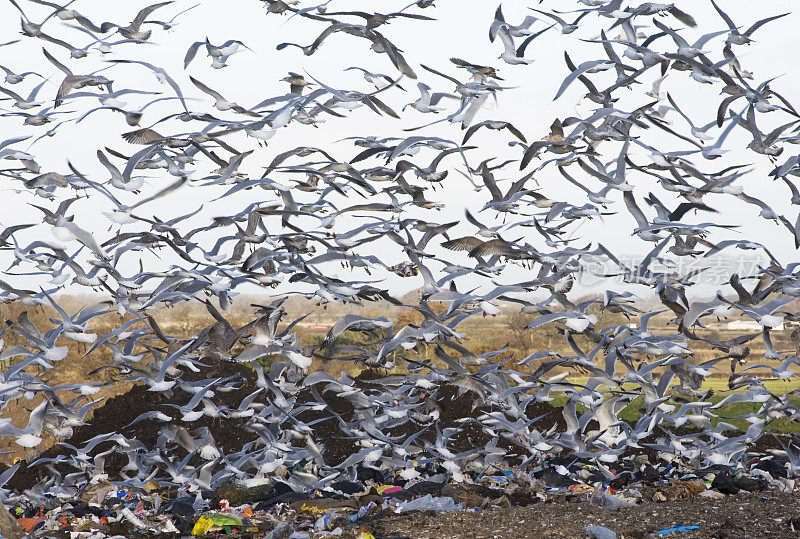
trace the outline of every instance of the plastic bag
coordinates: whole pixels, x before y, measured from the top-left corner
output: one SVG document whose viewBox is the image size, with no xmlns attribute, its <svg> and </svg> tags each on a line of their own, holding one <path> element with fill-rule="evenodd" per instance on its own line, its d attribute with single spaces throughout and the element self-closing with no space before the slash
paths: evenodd
<svg viewBox="0 0 800 539">
<path fill-rule="evenodd" d="M 199 518 L 192 530 L 192 535 L 201 536 L 215 530 L 219 530 L 236 527 L 242 527 L 242 520 L 229 514 L 213 513 Z"/>
<path fill-rule="evenodd" d="M 318 518 L 315 523 L 313 527 L 315 532 L 320 532 L 328 529 L 339 516 L 338 514 L 332 511 L 329 511 Z"/>
<path fill-rule="evenodd" d="M 602 496 L 598 497 L 597 502 L 603 509 L 612 510 L 617 510 L 621 508 L 628 507 L 633 507 L 637 504 L 627 501 L 618 496 L 606 493 L 605 492 Z"/>
<path fill-rule="evenodd" d="M 210 529 L 213 525 L 213 521 L 211 519 L 204 516 L 201 516 L 196 523 L 192 530 L 191 534 L 194 536 L 201 536 L 206 534 Z"/>
<path fill-rule="evenodd" d="M 603 526 L 595 525 L 589 525 L 583 529 L 589 534 L 592 539 L 617 539 L 617 534 L 612 530 Z"/>
<path fill-rule="evenodd" d="M 145 528 L 145 523 L 140 519 L 127 507 L 123 507 L 121 514 L 130 522 L 137 528 Z"/>
<path fill-rule="evenodd" d="M 398 513 L 412 511 L 424 511 L 449 512 L 458 511 L 464 509 L 464 503 L 457 503 L 450 497 L 435 497 L 428 494 L 422 497 L 400 503 L 395 510 Z"/>
</svg>

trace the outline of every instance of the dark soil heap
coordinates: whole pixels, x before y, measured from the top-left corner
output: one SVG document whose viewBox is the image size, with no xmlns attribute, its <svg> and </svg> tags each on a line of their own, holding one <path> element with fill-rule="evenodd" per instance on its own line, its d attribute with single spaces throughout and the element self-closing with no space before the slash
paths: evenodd
<svg viewBox="0 0 800 539">
<path fill-rule="evenodd" d="M 226 453 L 239 452 L 244 445 L 257 439 L 258 435 L 248 425 L 248 418 L 216 419 L 204 416 L 193 422 L 183 422 L 173 405 L 183 405 L 192 395 L 175 388 L 171 397 L 149 391 L 146 384 L 135 385 L 129 392 L 108 400 L 96 409 L 90 422 L 74 429 L 73 436 L 66 442 L 78 448 L 96 436 L 115 432 L 140 442 L 150 450 L 155 447 L 165 425 L 179 425 L 193 431 L 206 426 L 220 449 Z M 354 408 L 351 402 L 320 384 L 318 389 L 327 406 L 323 410 L 308 408 L 295 415 L 298 420 L 312 425 L 314 441 L 322 448 L 327 465 L 336 465 L 360 449 L 355 439 L 342 429 L 338 416 L 347 422 L 354 419 Z M 445 383 L 433 391 L 432 395 L 440 411 L 439 428 L 461 428 L 448 444 L 456 452 L 484 446 L 491 439 L 474 419 L 481 414 L 493 410 L 480 401 L 476 393 Z M 238 377 L 241 382 L 231 391 L 214 390 L 213 402 L 219 407 L 237 408 L 244 397 L 256 390 L 256 374 L 249 366 L 235 363 L 220 363 L 196 372 L 187 371 L 180 377 L 189 382 L 222 377 Z M 38 481 L 50 475 L 50 471 L 40 466 L 21 467 L 6 486 L 17 491 L 30 488 Z M 557 424 L 563 427 L 563 418 L 558 410 L 545 403 L 531 403 L 526 411 L 529 417 L 543 416 L 534 427 L 545 431 Z M 386 431 L 386 435 L 401 439 L 423 430 L 416 443 L 435 442 L 436 430 L 413 420 Z M 355 385 L 365 393 L 383 391 L 381 380 L 385 373 L 365 369 L 355 380 Z M 105 470 L 111 480 L 123 479 L 120 470 L 130 461 L 124 453 L 117 451 L 106 457 Z M 527 456 L 525 449 L 502 438 L 498 445 L 506 450 L 510 459 L 520 461 Z M 163 423 L 147 419 L 130 426 L 137 416 L 155 409 L 173 418 L 172 422 Z M 317 401 L 310 389 L 305 387 L 293 396 L 295 406 Z M 53 458 L 72 450 L 57 443 L 36 458 Z M 109 440 L 99 444 L 90 452 L 92 456 L 109 449 L 116 442 Z M 63 462 L 54 466 L 63 475 L 74 472 L 75 468 Z M 203 461 L 197 454 L 189 464 L 200 465 Z M 265 401 L 263 392 L 255 401 Z"/>
</svg>

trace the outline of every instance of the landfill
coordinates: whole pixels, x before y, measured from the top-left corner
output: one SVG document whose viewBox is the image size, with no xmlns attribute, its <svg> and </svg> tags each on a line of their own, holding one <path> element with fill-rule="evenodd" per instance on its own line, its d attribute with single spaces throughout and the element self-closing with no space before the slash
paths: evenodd
<svg viewBox="0 0 800 539">
<path fill-rule="evenodd" d="M 183 448 L 174 433 L 175 422 L 134 421 L 141 412 L 134 403 L 142 401 L 142 385 L 103 404 L 88 424 L 76 428 L 71 443 L 78 447 L 93 446 L 82 473 L 60 461 L 61 446 L 55 446 L 31 462 L 19 462 L 8 469 L 16 473 L 5 481 L 6 505 L 20 530 L 32 537 L 67 536 L 72 537 L 237 535 L 259 537 L 351 536 L 375 528 L 377 522 L 412 513 L 437 514 L 492 511 L 502 509 L 580 504 L 598 507 L 612 515 L 640 507 L 684 500 L 712 499 L 776 492 L 794 496 L 797 490 L 791 462 L 774 449 L 787 441 L 772 435 L 764 437 L 743 466 L 712 465 L 699 468 L 651 450 L 631 450 L 613 463 L 577 458 L 567 452 L 526 462 L 507 451 L 504 458 L 491 461 L 486 452 L 461 462 L 457 475 L 418 450 L 404 465 L 392 468 L 355 446 L 342 427 L 358 411 L 346 408 L 326 376 L 310 375 L 319 382 L 318 391 L 300 390 L 293 397 L 293 407 L 303 410 L 304 399 L 323 398 L 345 423 L 314 419 L 317 415 L 297 415 L 298 421 L 309 423 L 320 451 L 325 451 L 321 461 L 305 447 L 287 452 L 269 473 L 237 474 L 234 467 L 247 468 L 233 456 L 201 456 L 197 448 Z M 485 410 L 476 393 L 452 391 L 444 384 L 433 392 L 442 411 L 440 429 L 459 424 Z M 220 455 L 239 444 L 252 444 L 258 432 L 250 416 L 233 425 L 212 421 L 192 429 L 206 431 Z M 150 443 L 187 463 L 183 485 L 168 459 L 137 471 L 129 464 L 140 462 Z M 350 381 L 366 395 L 381 395 L 389 384 L 401 384 L 400 379 L 379 378 L 376 372 L 366 371 Z M 216 405 L 233 404 L 259 379 L 256 372 L 241 365 L 239 388 L 222 394 Z M 659 537 L 699 530 L 690 523 L 676 523 L 652 532 Z M 189 473 L 225 461 L 228 470 L 203 481 Z M 94 434 L 110 422 L 129 424 L 112 436 Z M 560 412 L 539 403 L 541 414 L 558 426 Z M 491 443 L 475 430 L 464 443 Z M 435 433 L 424 430 L 415 438 L 423 448 L 425 435 L 435 444 Z M 105 454 L 102 475 L 97 474 L 95 456 Z M 597 537 L 613 537 L 596 526 L 586 530 Z M 225 433 L 235 428 L 241 431 L 235 439 L 225 439 Z M 213 377 L 213 372 L 195 374 Z"/>
<path fill-rule="evenodd" d="M 595 537 L 796 537 L 800 531 L 800 262 L 799 112 L 796 107 L 797 19 L 765 3 L 615 0 L 514 2 L 303 0 L 117 2 L 8 0 L 0 13 L 0 193 L 0 534 L 3 538 L 202 537 Z"/>
</svg>

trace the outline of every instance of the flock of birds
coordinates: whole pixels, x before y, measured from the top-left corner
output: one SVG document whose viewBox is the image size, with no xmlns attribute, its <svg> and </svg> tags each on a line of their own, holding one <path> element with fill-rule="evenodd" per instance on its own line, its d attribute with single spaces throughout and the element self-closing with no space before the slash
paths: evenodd
<svg viewBox="0 0 800 539">
<path fill-rule="evenodd" d="M 438 67 L 417 63 L 384 34 L 398 18 L 422 31 L 436 19 L 434 0 L 419 0 L 393 13 L 335 11 L 336 0 L 310 6 L 287 0 L 262 0 L 269 16 L 319 27 L 307 41 L 277 45 L 286 54 L 335 55 L 334 35 L 344 34 L 368 47 L 388 73 L 351 67 L 365 78 L 360 89 L 343 89 L 305 72 L 284 76 L 289 90 L 248 107 L 234 101 L 236 88 L 214 89 L 197 77 L 137 59 L 136 50 L 192 16 L 192 7 L 170 0 L 145 7 L 130 21 L 110 21 L 49 0 L 6 0 L 20 12 L 21 36 L 3 44 L 2 114 L 36 132 L 0 141 L 1 177 L 29 218 L 0 233 L 8 264 L 0 284 L 0 300 L 55 309 L 50 328 L 37 328 L 25 311 L 1 330 L 21 337 L 25 344 L 3 347 L 0 358 L 11 362 L 0 380 L 0 409 L 21 398 L 41 397 L 24 428 L 0 418 L 0 437 L 19 446 L 36 449 L 46 431 L 63 440 L 60 455 L 15 465 L 0 477 L 2 485 L 23 465 L 54 471 L 37 492 L 70 492 L 101 477 L 134 488 L 154 480 L 202 493 L 228 480 L 270 477 L 279 467 L 293 488 L 321 488 L 363 466 L 389 470 L 410 481 L 432 462 L 459 478 L 471 465 L 512 465 L 522 475 L 556 453 L 606 466 L 645 446 L 678 463 L 738 465 L 772 419 L 800 417 L 788 395 L 776 395 L 764 387 L 764 378 L 794 378 L 800 350 L 774 350 L 770 332 L 799 316 L 789 308 L 800 294 L 798 262 L 784 264 L 757 240 L 713 238 L 730 230 L 717 207 L 736 199 L 800 246 L 800 223 L 741 187 L 751 168 L 729 158 L 758 159 L 773 169 L 766 181 L 786 190 L 792 208 L 800 205 L 798 156 L 781 156 L 787 145 L 800 142 L 800 115 L 772 80 L 758 80 L 739 55 L 779 14 L 756 21 L 734 21 L 712 0 L 717 17 L 698 39 L 694 17 L 672 5 L 614 0 L 582 0 L 570 11 L 537 5 L 518 25 L 506 20 L 501 5 L 489 21 L 487 48 L 501 52 L 496 66 L 456 58 Z M 563 53 L 567 74 L 554 97 L 583 85 L 588 114 L 547 120 L 549 130 L 487 118 L 489 105 L 509 90 L 501 71 L 524 70 L 534 61 L 536 39 L 560 33 L 565 44 L 581 42 L 581 53 Z M 387 318 L 345 314 L 314 347 L 300 341 L 281 304 L 292 293 L 323 303 L 401 302 L 381 283 L 390 277 L 418 283 L 420 324 L 397 327 Z M 113 431 L 73 447 L 68 438 L 102 400 L 91 398 L 103 385 L 121 380 L 143 383 L 154 393 L 153 410 L 135 420 L 158 423 L 163 431 L 155 448 Z M 521 359 L 503 349 L 476 355 L 460 325 L 473 316 L 497 315 L 509 303 L 531 316 L 530 329 L 547 325 L 564 339 L 572 354 L 541 350 Z M 355 152 L 345 159 L 332 149 L 302 145 L 275 155 L 271 148 L 288 124 L 368 127 L 347 119 L 356 109 L 404 124 L 399 137 L 350 136 Z M 103 174 L 84 173 L 71 161 L 60 172 L 40 166 L 36 153 L 58 142 L 60 130 L 89 116 L 106 115 L 121 138 L 91 151 Z M 769 262 L 750 275 L 727 275 L 731 290 L 708 301 L 691 301 L 686 293 L 716 254 L 734 251 L 762 253 Z M 612 213 L 629 214 L 633 241 L 652 247 L 633 267 L 598 241 L 582 247 L 575 231 Z M 35 373 L 65 359 L 74 343 L 86 343 L 86 355 L 106 350 L 111 361 L 86 382 L 50 387 Z M 645 313 L 633 291 L 599 291 L 581 302 L 572 288 L 584 267 L 597 261 L 613 269 L 601 280 L 652 289 L 664 308 Z M 216 322 L 189 339 L 164 334 L 151 313 L 189 300 L 208 310 Z M 250 363 L 257 374 L 256 388 L 235 409 L 215 404 L 214 397 L 243 385 L 238 377 L 184 380 L 184 374 L 229 362 Z M 330 461 L 313 425 L 296 417 L 307 408 L 327 414 L 362 449 L 338 464 Z M 183 67 L 224 69 L 233 55 L 254 46 L 232 39 L 215 45 L 208 38 L 191 44 Z M 234 453 L 222 451 L 207 429 L 193 429 L 192 422 L 204 417 L 241 421 L 257 438 Z M 720 100 L 699 120 L 662 87 L 675 80 L 720 91 Z M 367 388 L 348 377 L 307 371 L 314 358 L 351 360 L 385 374 Z M 237 291 L 257 289 L 275 294 L 245 326 L 234 327 L 225 316 Z M 755 320 L 762 330 L 725 341 L 711 341 L 700 331 L 709 321 L 734 316 Z M 456 426 L 439 424 L 447 387 L 474 396 L 477 413 Z M 551 400 L 565 393 L 564 428 L 540 429 L 527 404 Z M 57 294 L 66 287 L 102 292 L 108 298 L 71 315 L 59 305 Z M 209 218 L 185 205 L 186 188 L 204 192 L 205 211 L 224 201 L 240 203 L 240 211 Z M 760 403 L 745 433 L 714 417 L 739 402 Z M 450 441 L 471 424 L 491 441 L 457 453 Z M 713 373 L 727 373 L 732 394 L 714 402 L 702 382 Z M 41 47 L 35 72 L 14 64 L 16 47 Z M 515 157 L 505 161 L 481 153 L 479 142 L 502 139 Z M 112 332 L 96 335 L 92 321 L 115 311 L 124 316 Z M 745 367 L 753 340 L 762 339 L 768 364 Z M 648 320 L 663 311 L 671 315 L 669 334 L 648 332 Z M 85 197 L 92 201 L 96 220 L 90 227 L 71 208 Z M 622 314 L 636 324 L 598 325 L 597 309 Z M 103 468 L 110 453 L 125 454 L 130 462 L 115 476 Z M 619 411 L 640 396 L 642 414 L 635 423 L 619 419 Z M 332 394 L 353 404 L 352 418 L 339 415 L 325 401 Z M 699 344 L 720 350 L 720 357 L 698 364 L 691 354 Z M 456 194 L 466 186 L 484 205 L 470 212 Z M 177 204 L 180 215 L 150 215 L 149 206 Z M 346 332 L 365 333 L 368 345 L 340 344 Z M 99 54 L 108 66 L 90 73 L 81 63 Z M 785 446 L 791 472 L 800 471 L 798 448 Z M 159 86 L 144 77 L 127 85 L 115 72 L 155 76 Z M 747 146 L 729 154 L 733 132 L 748 139 Z M 261 158 L 263 174 L 251 174 L 243 164 Z M 37 290 L 15 285 L 21 276 L 38 280 Z M 422 114 L 431 121 L 421 126 L 402 121 Z M 685 424 L 702 429 L 685 435 L 672 432 Z M 435 350 L 436 361 L 420 359 L 420 350 Z M 296 400 L 303 389 L 311 390 L 315 401 Z M 158 119 L 151 111 L 167 106 L 172 113 Z M 424 134 L 445 127 L 452 138 Z M 509 278 L 512 268 L 526 272 L 524 280 Z M 701 261 L 682 273 L 680 260 Z M 390 434 L 411 425 L 410 437 Z M 258 361 L 267 355 L 274 360 L 267 370 Z M 137 109 L 122 101 L 148 99 Z M 448 209 L 456 221 L 437 222 Z M 674 208 L 658 198 L 681 199 Z M 352 280 L 331 274 L 345 268 Z M 769 133 L 758 126 L 778 123 Z"/>
</svg>

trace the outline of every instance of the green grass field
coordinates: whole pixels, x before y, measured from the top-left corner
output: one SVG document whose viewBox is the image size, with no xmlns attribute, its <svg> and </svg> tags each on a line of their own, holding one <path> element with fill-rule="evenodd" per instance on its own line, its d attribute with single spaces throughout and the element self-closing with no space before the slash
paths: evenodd
<svg viewBox="0 0 800 539">
<path fill-rule="evenodd" d="M 729 423 L 744 431 L 748 428 L 751 423 L 747 421 L 746 416 L 760 409 L 763 403 L 742 402 L 727 406 L 723 409 L 709 411 L 712 415 L 711 420 L 712 427 L 721 421 Z M 727 379 L 721 378 L 709 378 L 704 381 L 702 388 L 706 390 L 714 390 L 713 394 L 708 400 L 716 404 L 729 395 L 733 393 L 744 391 L 740 389 L 732 390 L 728 388 Z M 763 382 L 764 386 L 775 395 L 781 396 L 800 388 L 800 380 L 793 379 L 769 380 Z M 793 421 L 786 417 L 782 417 L 769 422 L 766 428 L 777 432 L 800 433 L 800 422 Z M 641 415 L 642 405 L 641 397 L 637 397 L 619 413 L 619 418 L 630 423 L 635 423 Z M 562 407 L 567 401 L 567 396 L 562 394 L 557 396 L 549 403 L 556 407 Z M 790 396 L 788 400 L 792 404 L 800 408 L 800 397 Z M 585 384 L 588 378 L 569 378 L 570 383 Z M 579 413 L 586 409 L 578 406 Z"/>
</svg>

